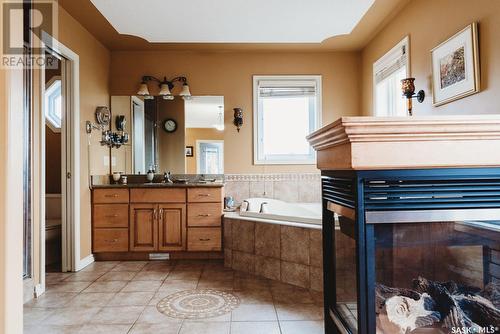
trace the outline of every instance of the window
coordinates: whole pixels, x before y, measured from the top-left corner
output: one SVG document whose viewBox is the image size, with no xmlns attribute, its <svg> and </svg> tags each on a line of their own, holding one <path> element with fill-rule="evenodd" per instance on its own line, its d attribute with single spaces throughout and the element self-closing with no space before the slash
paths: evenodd
<svg viewBox="0 0 500 334">
<path fill-rule="evenodd" d="M 54 132 L 60 132 L 62 120 L 62 103 L 61 82 L 60 78 L 53 80 L 54 78 L 47 84 L 47 88 L 44 93 L 45 113 L 47 124 Z"/>
<path fill-rule="evenodd" d="M 223 155 L 224 157 L 223 148 L 223 141 L 209 140 L 197 140 L 197 174 L 223 174 L 224 172 Z"/>
<path fill-rule="evenodd" d="M 401 85 L 401 80 L 405 78 L 409 77 L 409 40 L 406 36 L 403 40 L 376 62 L 374 63 L 373 67 L 374 79 L 373 77 L 374 87 L 374 116 L 406 116 L 405 100 L 402 96 Z"/>
<path fill-rule="evenodd" d="M 315 152 L 306 140 L 306 136 L 318 128 L 320 123 L 321 107 L 321 76 L 254 76 L 254 164 L 315 164 Z"/>
</svg>

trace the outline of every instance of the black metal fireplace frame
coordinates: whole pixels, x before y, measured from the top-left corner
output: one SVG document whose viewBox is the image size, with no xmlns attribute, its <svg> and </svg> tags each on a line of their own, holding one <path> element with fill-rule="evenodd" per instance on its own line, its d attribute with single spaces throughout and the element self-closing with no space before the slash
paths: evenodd
<svg viewBox="0 0 500 334">
<path fill-rule="evenodd" d="M 437 221 L 441 221 L 443 215 L 453 215 L 464 216 L 472 220 L 500 220 L 500 168 L 442 168 L 438 169 L 374 170 L 364 171 L 342 170 L 322 172 L 323 236 L 324 290 L 325 333 L 351 333 L 341 316 L 336 310 L 335 275 L 334 235 L 335 231 L 332 205 L 344 212 L 353 215 L 356 244 L 357 274 L 358 324 L 357 333 L 362 334 L 375 334 L 376 323 L 375 300 L 375 261 L 374 224 L 366 224 L 366 218 L 375 220 L 382 215 L 386 218 L 394 214 L 397 219 L 406 216 L 417 215 L 436 216 Z M 411 196 L 417 193 L 419 197 Z"/>
</svg>

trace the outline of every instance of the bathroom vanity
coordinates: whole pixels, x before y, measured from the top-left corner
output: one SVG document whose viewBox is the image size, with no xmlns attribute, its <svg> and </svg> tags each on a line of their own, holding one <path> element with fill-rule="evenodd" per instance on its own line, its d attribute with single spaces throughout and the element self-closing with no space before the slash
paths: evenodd
<svg viewBox="0 0 500 334">
<path fill-rule="evenodd" d="M 206 256 L 212 257 L 221 252 L 221 223 L 223 208 L 223 183 L 209 184 L 156 184 L 103 185 L 94 186 L 92 190 L 92 247 L 94 255 L 99 259 L 147 259 L 151 253 L 171 253 L 170 258 L 181 257 L 195 257 L 186 253 L 198 252 L 198 256 L 202 257 Z"/>
</svg>

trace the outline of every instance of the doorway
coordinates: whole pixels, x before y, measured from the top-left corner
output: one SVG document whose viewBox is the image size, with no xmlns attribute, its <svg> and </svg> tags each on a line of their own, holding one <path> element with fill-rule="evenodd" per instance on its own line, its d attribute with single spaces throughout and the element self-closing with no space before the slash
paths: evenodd
<svg viewBox="0 0 500 334">
<path fill-rule="evenodd" d="M 62 67 L 64 63 L 64 59 L 55 53 L 46 53 L 46 57 L 48 66 L 44 68 L 45 82 L 43 93 L 43 102 L 45 125 L 45 219 L 45 268 L 46 272 L 61 272 L 63 269 L 62 225 L 63 191 L 63 172 L 62 156 L 67 154 L 67 152 L 62 153 L 64 137 L 62 131 L 63 122 L 65 121 L 66 108 L 63 102 L 65 99 L 62 81 Z"/>
</svg>

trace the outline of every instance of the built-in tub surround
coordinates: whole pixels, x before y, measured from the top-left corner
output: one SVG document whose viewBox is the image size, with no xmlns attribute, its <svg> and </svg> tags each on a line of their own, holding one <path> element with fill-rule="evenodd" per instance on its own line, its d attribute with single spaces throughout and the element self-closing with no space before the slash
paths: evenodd
<svg viewBox="0 0 500 334">
<path fill-rule="evenodd" d="M 270 279 L 321 292 L 323 287 L 322 276 L 322 240 L 320 227 L 316 225 L 309 225 L 314 228 L 299 227 L 283 224 L 245 220 L 246 216 L 239 218 L 237 214 L 226 214 L 223 220 L 223 232 L 224 258 L 225 266 L 240 271 L 246 272 Z"/>
<path fill-rule="evenodd" d="M 321 203 L 321 178 L 319 173 L 278 173 L 276 174 L 225 174 L 226 190 L 226 196 L 232 196 L 235 200 L 236 204 L 241 204 L 242 201 L 248 198 L 259 197 L 281 200 L 286 202 L 301 203 Z"/>
</svg>

